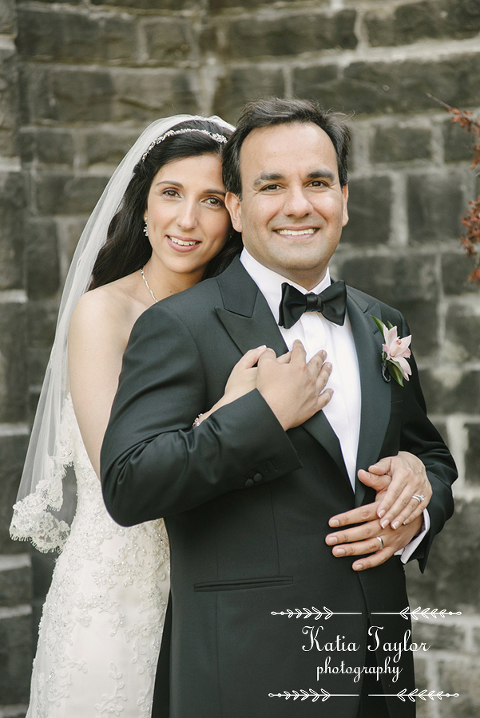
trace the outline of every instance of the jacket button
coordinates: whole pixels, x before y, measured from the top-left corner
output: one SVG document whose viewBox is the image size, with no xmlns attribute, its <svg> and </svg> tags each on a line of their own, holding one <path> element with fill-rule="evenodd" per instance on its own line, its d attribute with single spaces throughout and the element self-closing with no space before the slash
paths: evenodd
<svg viewBox="0 0 480 718">
<path fill-rule="evenodd" d="M 263 476 L 262 474 L 257 472 L 253 477 L 254 482 L 259 482 L 263 480 Z"/>
<path fill-rule="evenodd" d="M 245 486 L 248 487 L 253 485 L 254 483 L 253 479 L 247 479 L 245 482 Z"/>
</svg>

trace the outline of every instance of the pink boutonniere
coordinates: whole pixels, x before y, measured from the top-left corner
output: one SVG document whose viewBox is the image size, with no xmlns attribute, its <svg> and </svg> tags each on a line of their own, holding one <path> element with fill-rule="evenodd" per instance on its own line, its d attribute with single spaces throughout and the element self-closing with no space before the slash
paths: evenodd
<svg viewBox="0 0 480 718">
<path fill-rule="evenodd" d="M 372 318 L 383 335 L 385 343 L 382 346 L 382 375 L 386 382 L 390 382 L 390 377 L 387 372 L 396 380 L 399 385 L 404 386 L 404 380 L 408 381 L 412 372 L 409 364 L 407 360 L 411 355 L 411 351 L 409 347 L 411 342 L 411 335 L 403 338 L 398 337 L 397 327 L 388 322 L 388 327 L 380 320 L 372 316 Z"/>
</svg>

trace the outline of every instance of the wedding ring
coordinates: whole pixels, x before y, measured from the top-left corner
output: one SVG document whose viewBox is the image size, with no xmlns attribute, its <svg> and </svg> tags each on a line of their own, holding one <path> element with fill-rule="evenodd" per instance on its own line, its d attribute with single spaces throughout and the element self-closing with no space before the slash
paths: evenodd
<svg viewBox="0 0 480 718">
<path fill-rule="evenodd" d="M 425 501 L 425 496 L 421 494 L 416 494 L 412 495 L 412 498 L 418 500 L 419 503 L 423 503 L 421 502 Z"/>
<path fill-rule="evenodd" d="M 377 536 L 376 539 L 380 541 L 381 547 L 382 550 L 384 548 L 384 544 L 383 539 L 379 536 Z"/>
</svg>

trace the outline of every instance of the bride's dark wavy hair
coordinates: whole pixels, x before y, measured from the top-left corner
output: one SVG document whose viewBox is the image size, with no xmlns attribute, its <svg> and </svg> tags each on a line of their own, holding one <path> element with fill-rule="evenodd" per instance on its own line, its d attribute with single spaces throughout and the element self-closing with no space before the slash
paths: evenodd
<svg viewBox="0 0 480 718">
<path fill-rule="evenodd" d="M 151 256 L 152 250 L 150 243 L 144 232 L 144 214 L 151 185 L 156 174 L 166 164 L 181 159 L 208 154 L 221 156 L 223 144 L 202 133 L 189 132 L 168 137 L 151 149 L 145 158 L 140 160 L 136 165 L 124 195 L 119 209 L 112 219 L 108 228 L 107 239 L 99 252 L 92 271 L 92 278 L 89 289 L 94 289 L 128 275 L 142 268 Z M 232 229 L 222 250 L 209 262 L 203 278 L 215 276 L 224 270 L 242 247 L 241 235 Z M 175 125 L 172 129 L 193 129 L 206 130 L 214 134 L 220 134 L 228 139 L 233 134 L 230 130 L 210 121 L 202 120 L 189 120 Z"/>
</svg>

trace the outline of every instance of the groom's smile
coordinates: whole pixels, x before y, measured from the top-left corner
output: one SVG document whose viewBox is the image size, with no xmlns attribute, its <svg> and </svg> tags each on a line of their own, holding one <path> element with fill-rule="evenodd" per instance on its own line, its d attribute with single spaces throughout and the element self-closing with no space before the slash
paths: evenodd
<svg viewBox="0 0 480 718">
<path fill-rule="evenodd" d="M 242 184 L 242 199 L 228 193 L 227 203 L 235 228 L 242 232 L 244 244 L 249 253 L 262 264 L 309 289 L 317 285 L 324 275 L 329 262 L 338 244 L 343 227 L 348 221 L 347 207 L 348 189 L 340 186 L 335 148 L 327 134 L 314 123 L 294 123 L 256 129 L 249 134 L 242 145 L 240 155 L 240 168 Z"/>
</svg>

